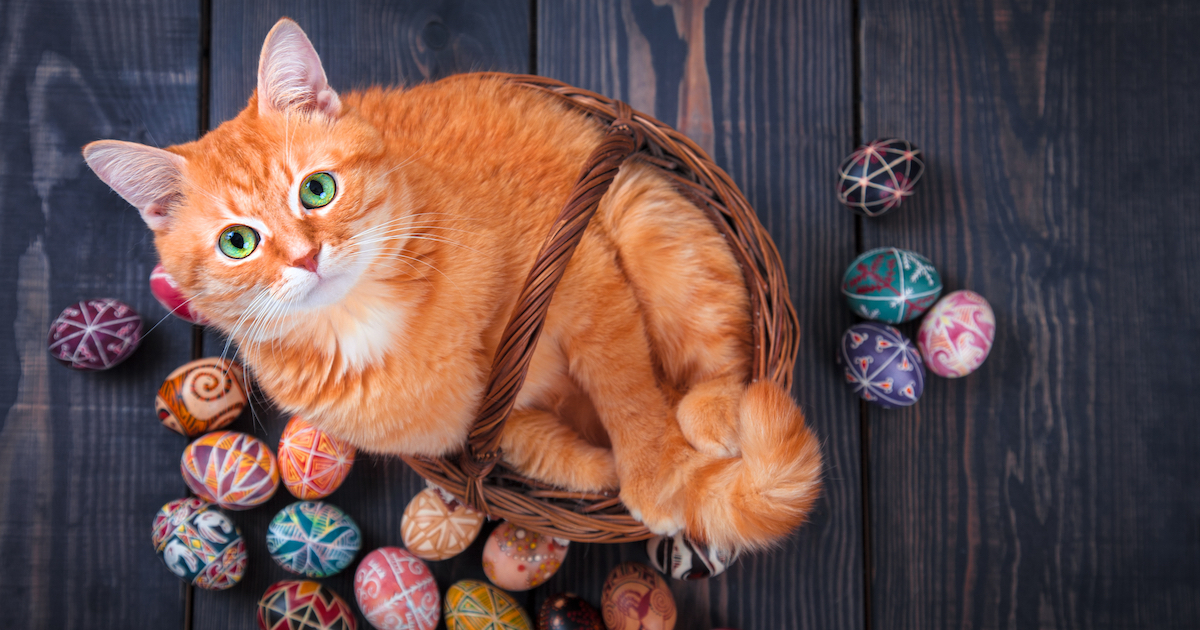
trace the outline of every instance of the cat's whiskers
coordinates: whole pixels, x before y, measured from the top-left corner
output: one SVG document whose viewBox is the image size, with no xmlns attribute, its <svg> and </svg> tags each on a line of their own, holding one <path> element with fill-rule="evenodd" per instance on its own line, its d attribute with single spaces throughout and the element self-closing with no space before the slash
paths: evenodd
<svg viewBox="0 0 1200 630">
<path fill-rule="evenodd" d="M 174 314 L 180 309 L 184 307 L 197 298 L 208 292 L 206 291 L 201 291 L 201 292 L 186 300 L 172 309 L 148 330 L 143 333 L 143 336 L 146 336 Z"/>
</svg>

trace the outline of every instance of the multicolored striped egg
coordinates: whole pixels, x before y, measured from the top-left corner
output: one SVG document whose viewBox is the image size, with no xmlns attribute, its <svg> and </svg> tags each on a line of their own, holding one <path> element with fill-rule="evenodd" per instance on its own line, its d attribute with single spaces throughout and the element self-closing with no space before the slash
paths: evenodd
<svg viewBox="0 0 1200 630">
<path fill-rule="evenodd" d="M 484 514 L 460 503 L 451 496 L 435 488 L 428 488 L 414 496 L 402 516 L 401 530 L 405 547 L 415 555 L 425 560 L 438 561 L 454 557 L 469 547 L 479 534 L 484 522 Z"/>
<path fill-rule="evenodd" d="M 909 406 L 915 403 L 923 392 L 925 373 L 922 360 L 914 345 L 898 330 L 893 327 L 873 322 L 854 324 L 843 335 L 838 359 L 844 370 L 845 380 L 861 398 L 886 408 Z"/>
<path fill-rule="evenodd" d="M 371 625 L 380 630 L 431 630 L 438 625 L 440 599 L 435 579 L 426 564 L 405 549 L 394 547 L 382 547 L 367 554 L 361 561 L 355 574 L 354 587 L 356 600 L 360 609 Z"/>
<path fill-rule="evenodd" d="M 282 481 L 289 492 L 299 499 L 312 500 L 327 497 L 341 485 L 348 475 L 355 461 L 356 451 L 354 447 L 314 427 L 298 416 L 293 416 L 287 424 L 280 440 L 278 451 L 278 458 Z"/>
<path fill-rule="evenodd" d="M 257 603 L 257 622 L 260 630 L 356 630 L 357 624 L 353 610 L 336 592 L 314 581 L 302 580 L 284 580 L 271 585 Z"/>
<path fill-rule="evenodd" d="M 946 295 L 926 315 L 918 332 L 917 343 L 929 369 L 937 375 L 948 378 L 962 377 L 978 369 L 987 357 L 994 343 L 996 324 L 994 313 L 989 303 L 980 295 L 971 291 L 961 290 Z"/>
<path fill-rule="evenodd" d="M 485 583 L 473 580 L 462 580 L 452 585 L 447 591 L 444 606 L 444 613 L 447 630 L 533 630 L 534 626 L 528 615 L 510 595 Z"/>
<path fill-rule="evenodd" d="M 195 496 L 172 501 L 163 506 L 155 517 L 152 529 L 152 540 L 157 554 L 170 571 L 180 578 L 206 590 L 221 590 L 229 588 L 242 579 L 248 563 L 244 540 L 240 531 L 233 522 L 214 505 Z"/>
<path fill-rule="evenodd" d="M 248 399 L 243 388 L 244 374 L 242 366 L 234 360 L 210 357 L 192 361 L 178 368 L 168 375 L 159 389 L 155 401 L 156 412 L 163 425 L 187 437 L 192 437 L 227 426 L 241 414 L 246 407 Z"/>
<path fill-rule="evenodd" d="M 230 510 L 245 510 L 264 503 L 274 495 L 279 483 L 278 467 L 274 456 L 264 442 L 247 434 L 234 431 L 217 431 L 200 436 L 186 447 L 181 458 L 181 471 L 185 482 L 196 495 Z"/>
<path fill-rule="evenodd" d="M 361 547 L 361 532 L 355 521 L 334 505 L 321 502 L 296 502 L 282 509 L 269 524 L 267 532 L 267 549 L 273 559 L 286 570 L 308 577 L 321 578 L 330 576 L 340 572 L 350 565 Z"/>
<path fill-rule="evenodd" d="M 863 318 L 895 324 L 911 320 L 923 313 L 936 301 L 943 288 L 940 276 L 929 260 L 912 251 L 895 248 L 880 248 L 866 252 L 854 260 L 847 269 L 843 277 L 842 292 L 850 309 Z"/>
</svg>

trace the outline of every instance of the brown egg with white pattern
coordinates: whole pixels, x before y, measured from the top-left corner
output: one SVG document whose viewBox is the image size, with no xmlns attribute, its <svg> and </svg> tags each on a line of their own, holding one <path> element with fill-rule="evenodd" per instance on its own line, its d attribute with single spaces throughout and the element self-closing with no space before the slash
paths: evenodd
<svg viewBox="0 0 1200 630">
<path fill-rule="evenodd" d="M 452 558 L 468 548 L 480 533 L 484 520 L 484 514 L 459 502 L 447 493 L 436 488 L 427 488 L 413 497 L 402 516 L 401 532 L 405 547 L 413 554 L 425 561 L 438 561 Z"/>
</svg>

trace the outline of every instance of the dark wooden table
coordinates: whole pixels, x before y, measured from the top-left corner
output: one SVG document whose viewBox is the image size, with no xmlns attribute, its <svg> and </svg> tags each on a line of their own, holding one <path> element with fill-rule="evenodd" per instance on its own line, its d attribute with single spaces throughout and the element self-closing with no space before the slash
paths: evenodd
<svg viewBox="0 0 1200 630">
<path fill-rule="evenodd" d="M 189 140 L 235 114 L 249 98 L 262 37 L 282 14 L 296 18 L 314 40 L 335 88 L 414 83 L 478 68 L 543 74 L 627 101 L 693 136 L 740 184 L 782 250 L 803 332 L 794 390 L 825 446 L 826 490 L 812 521 L 776 551 L 745 558 L 726 574 L 706 582 L 673 584 L 684 628 L 1200 628 L 1200 434 L 1195 420 L 1200 388 L 1192 379 L 1200 361 L 1200 124 L 1200 4 L 1194 0 L 611 0 L 430 0 L 338 2 L 183 0 L 0 0 L 0 388 L 0 613 L 7 628 L 253 628 L 254 603 L 269 583 L 288 576 L 265 555 L 265 524 L 288 500 L 283 491 L 265 507 L 233 515 L 249 539 L 251 566 L 243 582 L 226 593 L 191 592 L 166 571 L 152 551 L 148 528 L 158 506 L 185 493 L 177 466 L 185 440 L 158 425 L 152 396 L 164 375 L 199 351 L 215 353 L 224 341 L 169 318 L 152 331 L 134 358 L 111 373 L 76 374 L 51 361 L 43 345 L 49 322 L 69 302 L 98 295 L 125 299 L 153 321 L 164 315 L 145 282 L 156 259 L 149 233 L 134 211 L 85 169 L 78 148 L 96 138 L 118 138 L 162 146 Z M 838 337 L 853 318 L 837 296 L 841 272 L 857 252 L 884 244 L 916 249 L 934 260 L 949 289 L 970 288 L 990 298 L 998 320 L 997 345 L 981 372 L 960 380 L 933 379 L 916 407 L 892 412 L 860 405 L 840 381 L 832 359 Z M 833 193 L 833 168 L 860 140 L 895 134 L 926 151 L 928 170 L 915 196 L 887 217 L 863 221 L 837 205 Z M 363 525 L 366 548 L 398 543 L 401 510 L 422 482 L 394 459 L 363 458 L 332 500 Z M 597 603 L 604 575 L 619 560 L 645 558 L 641 546 L 576 545 L 556 578 L 523 598 L 531 610 L 555 591 L 572 590 Z M 478 544 L 460 558 L 434 565 L 442 588 L 461 577 L 481 577 Z M 276 443 L 283 423 L 266 403 L 235 426 Z M 324 581 L 352 601 L 351 572 Z"/>
</svg>

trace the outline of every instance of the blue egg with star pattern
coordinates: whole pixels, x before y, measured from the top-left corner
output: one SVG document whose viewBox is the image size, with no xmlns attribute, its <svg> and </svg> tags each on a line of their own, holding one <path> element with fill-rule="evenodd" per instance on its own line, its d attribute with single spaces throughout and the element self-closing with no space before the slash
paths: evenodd
<svg viewBox="0 0 1200 630">
<path fill-rule="evenodd" d="M 850 309 L 856 314 L 866 319 L 896 324 L 912 320 L 924 313 L 936 302 L 944 287 L 939 274 L 927 258 L 909 250 L 888 247 L 875 249 L 862 254 L 851 263 L 843 277 L 842 292 Z"/>
<path fill-rule="evenodd" d="M 873 322 L 866 322 L 852 325 L 842 336 L 838 359 L 843 369 L 846 383 L 863 399 L 885 408 L 905 407 L 915 404 L 923 392 L 925 377 L 925 370 L 922 359 L 915 344 L 894 327 Z"/>
</svg>

